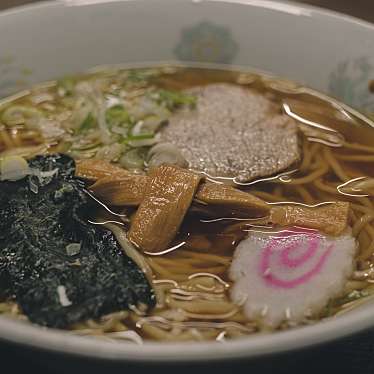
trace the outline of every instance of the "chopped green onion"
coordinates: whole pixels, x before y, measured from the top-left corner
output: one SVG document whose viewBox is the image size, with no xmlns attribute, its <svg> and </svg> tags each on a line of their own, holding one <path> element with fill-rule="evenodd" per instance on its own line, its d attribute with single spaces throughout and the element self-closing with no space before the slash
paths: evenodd
<svg viewBox="0 0 374 374">
<path fill-rule="evenodd" d="M 134 135 L 130 135 L 123 139 L 123 142 L 126 143 L 130 141 L 141 140 L 150 139 L 154 138 L 154 134 L 148 133 L 143 133 L 145 134 Z"/>
<path fill-rule="evenodd" d="M 106 110 L 105 117 L 106 115 L 106 120 L 110 127 L 117 126 L 125 124 L 129 124 L 131 123 L 131 119 L 129 114 L 122 105 L 115 105 Z"/>
<path fill-rule="evenodd" d="M 146 81 L 148 77 L 141 71 L 139 70 L 132 70 L 130 71 L 129 72 L 127 78 L 128 81 L 133 82 L 135 83 L 140 82 Z"/>
<path fill-rule="evenodd" d="M 65 77 L 57 82 L 58 91 L 61 95 L 62 96 L 70 96 L 73 94 L 75 87 L 76 83 L 74 78 L 70 77 Z"/>
<path fill-rule="evenodd" d="M 5 109 L 2 115 L 1 119 L 6 125 L 11 127 L 25 124 L 27 121 L 40 119 L 42 116 L 42 112 L 35 108 L 27 106 L 21 105 L 12 105 Z"/>
<path fill-rule="evenodd" d="M 128 72 L 127 81 L 130 83 L 145 83 L 151 78 L 156 76 L 160 74 L 160 71 L 159 71 L 155 69 L 142 69 L 138 70 L 131 70 Z"/>
<path fill-rule="evenodd" d="M 96 124 L 96 120 L 92 114 L 93 113 L 89 113 L 86 117 L 85 119 L 80 126 L 78 130 L 78 132 L 84 132 L 89 130 L 90 129 L 94 128 Z"/>
<path fill-rule="evenodd" d="M 158 103 L 163 105 L 170 110 L 174 110 L 182 106 L 187 105 L 193 107 L 196 105 L 197 98 L 194 96 L 180 92 L 176 91 L 164 90 L 159 90 L 154 96 L 154 97 Z"/>
<path fill-rule="evenodd" d="M 99 147 L 101 144 L 100 140 L 96 140 L 94 141 L 85 141 L 81 142 L 79 141 L 74 144 L 71 145 L 71 149 L 75 151 L 85 151 L 92 150 Z M 68 149 L 70 149 L 69 147 Z"/>
<path fill-rule="evenodd" d="M 124 167 L 126 169 L 142 169 L 144 166 L 144 161 L 146 156 L 146 152 L 145 150 L 141 148 L 136 148 L 138 149 L 133 149 L 127 152 L 121 157 L 119 161 L 120 165 Z"/>
</svg>

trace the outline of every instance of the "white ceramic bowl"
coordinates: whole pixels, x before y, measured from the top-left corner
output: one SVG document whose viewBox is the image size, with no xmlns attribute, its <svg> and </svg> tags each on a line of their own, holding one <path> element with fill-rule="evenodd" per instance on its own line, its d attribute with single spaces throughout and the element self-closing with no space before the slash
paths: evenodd
<svg viewBox="0 0 374 374">
<path fill-rule="evenodd" d="M 104 64 L 172 61 L 176 60 L 240 65 L 266 71 L 295 80 L 338 97 L 347 103 L 365 111 L 374 112 L 374 99 L 368 89 L 368 81 L 374 77 L 374 27 L 367 23 L 331 12 L 285 2 L 257 0 L 61 0 L 52 2 L 45 2 L 0 13 L 0 95 L 11 93 L 31 84 Z M 0 317 L 0 338 L 28 346 L 93 358 L 140 362 L 160 361 L 164 362 L 220 360 L 234 358 L 252 358 L 307 347 L 336 339 L 374 326 L 374 303 L 327 322 L 271 335 L 256 335 L 224 344 L 214 343 L 167 344 L 149 343 L 140 348 L 128 343 L 114 344 L 103 341 L 73 336 L 63 332 L 43 329 Z"/>
</svg>

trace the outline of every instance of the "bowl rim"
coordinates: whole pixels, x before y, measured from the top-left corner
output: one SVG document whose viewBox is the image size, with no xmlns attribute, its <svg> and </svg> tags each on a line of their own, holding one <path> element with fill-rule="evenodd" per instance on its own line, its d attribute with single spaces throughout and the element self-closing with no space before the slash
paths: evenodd
<svg viewBox="0 0 374 374">
<path fill-rule="evenodd" d="M 147 342 L 140 347 L 132 343 L 113 341 L 100 340 L 100 338 L 78 336 L 65 331 L 43 328 L 21 321 L 2 316 L 0 318 L 0 340 L 34 349 L 88 359 L 96 359 L 108 361 L 142 363 L 183 363 L 223 361 L 235 359 L 250 359 L 298 351 L 335 341 L 363 331 L 373 326 L 372 310 L 364 309 L 359 309 L 354 312 L 312 325 L 264 335 L 255 335 L 245 338 L 227 341 L 223 344 L 214 341 L 200 342 Z"/>
<path fill-rule="evenodd" d="M 4 316 L 0 316 L 0 340 L 13 343 L 31 348 L 35 348 L 60 354 L 66 354 L 77 357 L 123 362 L 138 362 L 173 363 L 215 361 L 234 359 L 250 359 L 299 350 L 340 339 L 374 326 L 371 308 L 366 307 L 339 317 L 320 322 L 314 325 L 266 335 L 255 335 L 245 338 L 226 342 L 222 344 L 216 342 L 162 343 L 150 342 L 145 344 L 140 348 L 131 343 L 114 343 L 103 340 L 78 336 L 68 332 L 43 328 L 12 319 Z M 268 8 L 280 11 L 287 10 L 286 6 L 296 10 L 309 12 L 312 17 L 325 17 L 368 29 L 374 32 L 374 24 L 354 17 L 330 10 L 326 10 L 312 5 L 295 3 L 291 1 L 263 0 L 151 0 L 160 3 L 172 2 L 189 3 L 199 1 L 207 3 L 217 3 Z M 33 4 L 28 4 L 1 11 L 0 18 L 36 11 L 50 7 L 55 8 L 68 5 L 68 0 L 46 0 Z M 117 2 L 131 3 L 136 2 L 145 2 L 150 0 L 85 0 L 84 5 L 110 4 Z"/>
<path fill-rule="evenodd" d="M 118 3 L 146 3 L 150 1 L 161 3 L 201 3 L 220 3 L 229 5 L 250 6 L 259 8 L 270 9 L 280 12 L 302 14 L 305 10 L 311 17 L 316 16 L 332 18 L 340 21 L 344 21 L 362 27 L 374 30 L 374 23 L 357 17 L 334 10 L 320 7 L 320 6 L 304 3 L 299 3 L 293 0 L 40 0 L 35 3 L 31 3 L 15 6 L 0 10 L 0 18 L 18 14 L 25 12 L 48 8 L 49 7 L 54 8 L 62 6 L 91 6 Z M 76 2 L 73 5 L 72 1 Z"/>
</svg>

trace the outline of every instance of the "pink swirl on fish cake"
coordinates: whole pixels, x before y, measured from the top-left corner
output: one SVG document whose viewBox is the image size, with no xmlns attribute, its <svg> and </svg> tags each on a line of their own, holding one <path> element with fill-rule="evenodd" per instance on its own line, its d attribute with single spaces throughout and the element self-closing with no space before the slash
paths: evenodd
<svg viewBox="0 0 374 374">
<path fill-rule="evenodd" d="M 319 273 L 331 252 L 334 245 L 332 244 L 321 254 L 318 260 L 310 270 L 299 276 L 294 279 L 284 280 L 271 273 L 271 260 L 274 254 L 279 256 L 279 264 L 285 268 L 295 270 L 299 268 L 314 257 L 317 253 L 321 242 L 321 237 L 317 231 L 299 228 L 291 228 L 293 229 L 283 231 L 278 235 L 272 238 L 262 252 L 259 269 L 261 276 L 265 281 L 270 286 L 288 289 L 294 288 L 306 283 Z M 296 258 L 290 258 L 293 252 L 300 248 L 301 240 L 307 237 L 308 246 L 307 250 Z M 290 243 L 285 243 L 283 239 L 294 236 L 299 236 L 300 240 L 295 240 Z"/>
</svg>

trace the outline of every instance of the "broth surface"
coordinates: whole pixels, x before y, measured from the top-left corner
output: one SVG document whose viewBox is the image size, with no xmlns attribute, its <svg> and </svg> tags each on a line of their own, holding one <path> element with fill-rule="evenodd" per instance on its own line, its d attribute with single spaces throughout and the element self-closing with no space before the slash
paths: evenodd
<svg viewBox="0 0 374 374">
<path fill-rule="evenodd" d="M 372 165 L 374 158 L 374 130 L 370 120 L 345 105 L 316 92 L 288 81 L 254 73 L 191 67 L 156 67 L 151 69 L 125 70 L 107 69 L 36 87 L 17 98 L 4 100 L 0 105 L 3 121 L 6 110 L 12 107 L 34 107 L 46 118 L 45 127 L 52 126 L 55 131 L 41 130 L 36 126 L 18 121 L 3 123 L 0 132 L 0 157 L 17 154 L 27 157 L 48 152 L 65 152 L 77 159 L 96 157 L 103 146 L 100 137 L 90 127 L 85 134 L 64 125 L 77 104 L 68 93 L 69 84 L 77 85 L 86 82 L 96 85 L 108 100 L 123 96 L 123 91 L 129 79 L 132 83 L 131 92 L 135 96 L 152 87 L 175 91 L 197 86 L 221 82 L 236 84 L 256 91 L 270 99 L 279 109 L 279 113 L 284 113 L 298 121 L 302 161 L 278 175 L 242 183 L 238 187 L 274 205 L 289 203 L 309 207 L 337 201 L 350 201 L 349 224 L 358 244 L 354 276 L 347 282 L 343 296 L 332 300 L 320 314 L 307 317 L 301 324 L 309 324 L 341 314 L 370 299 L 374 290 L 374 210 L 373 206 L 374 176 Z M 90 320 L 71 327 L 74 333 L 99 336 L 104 338 L 130 340 L 138 343 L 144 340 L 224 340 L 272 330 L 257 320 L 249 320 L 242 311 L 242 306 L 232 302 L 230 298 L 231 281 L 228 272 L 236 246 L 252 232 L 268 232 L 274 229 L 260 220 L 247 219 L 230 214 L 215 214 L 211 218 L 197 209 L 189 212 L 170 250 L 159 254 L 144 255 L 144 259 L 152 271 L 152 284 L 157 296 L 157 307 L 148 314 L 138 310 L 117 312 L 97 320 Z M 0 306 L 0 312 L 24 318 L 14 301 L 5 300 Z M 119 221 L 118 217 L 101 212 L 92 212 L 92 220 L 98 222 Z M 282 323 L 278 330 L 295 327 L 292 321 Z M 111 229 L 124 231 L 124 225 L 108 224 Z M 124 154 L 116 154 L 109 160 L 119 163 Z M 145 152 L 150 145 L 146 144 L 141 148 Z M 40 115 L 21 112 L 26 116 Z M 127 141 L 148 140 L 138 138 Z"/>
</svg>

